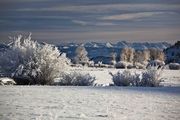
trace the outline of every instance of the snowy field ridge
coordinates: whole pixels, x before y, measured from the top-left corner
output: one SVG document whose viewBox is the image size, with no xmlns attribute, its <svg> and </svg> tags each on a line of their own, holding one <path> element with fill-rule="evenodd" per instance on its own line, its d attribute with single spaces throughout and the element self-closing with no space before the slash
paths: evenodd
<svg viewBox="0 0 180 120">
<path fill-rule="evenodd" d="M 124 68 L 120 70 L 111 68 L 94 68 L 82 67 L 70 69 L 70 71 L 74 71 L 86 74 L 88 73 L 92 76 L 96 76 L 96 83 L 103 86 L 99 87 L 87 86 L 81 87 L 83 86 L 0 86 L 0 119 L 3 120 L 15 120 L 23 119 L 30 120 L 34 119 L 37 120 L 77 120 L 75 119 L 84 120 L 135 120 L 144 119 L 149 120 L 153 119 L 158 120 L 176 120 L 180 119 L 180 77 L 179 70 L 164 70 L 162 77 L 164 81 L 163 83 L 164 87 L 123 87 L 107 86 L 112 83 L 111 75 L 108 72 L 117 73 L 117 71 L 123 72 Z M 129 70 L 133 73 L 142 71 L 135 69 Z"/>
<path fill-rule="evenodd" d="M 1 86 L 0 89 L 0 119 L 3 120 L 18 120 L 22 119 L 31 120 L 33 119 L 38 120 L 77 120 L 75 119 L 84 120 L 180 120 L 180 87 L 158 87 L 154 88 L 144 87 L 84 87 L 78 87 L 42 86 L 9 86 L 5 87 Z"/>
</svg>

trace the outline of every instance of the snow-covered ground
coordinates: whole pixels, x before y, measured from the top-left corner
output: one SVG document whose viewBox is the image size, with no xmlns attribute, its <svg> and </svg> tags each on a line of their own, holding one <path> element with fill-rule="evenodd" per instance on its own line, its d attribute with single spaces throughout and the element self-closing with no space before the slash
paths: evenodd
<svg viewBox="0 0 180 120">
<path fill-rule="evenodd" d="M 162 84 L 166 87 L 117 87 L 113 86 L 109 87 L 78 87 L 52 86 L 0 86 L 0 120 L 74 120 L 78 119 L 83 120 L 180 120 L 180 70 L 164 70 L 162 77 L 164 81 Z M 108 72 L 116 73 L 119 70 L 110 68 L 73 68 L 72 70 L 77 72 L 81 72 L 88 73 L 96 77 L 96 82 L 100 84 L 105 84 L 112 83 L 111 77 Z M 139 70 L 131 69 L 132 72 L 142 72 Z"/>
<path fill-rule="evenodd" d="M 73 87 L 51 86 L 0 86 L 0 119 L 3 120 L 77 120 L 75 119 L 84 120 L 180 120 L 180 87 L 160 87 L 156 88 L 128 87 Z"/>
</svg>

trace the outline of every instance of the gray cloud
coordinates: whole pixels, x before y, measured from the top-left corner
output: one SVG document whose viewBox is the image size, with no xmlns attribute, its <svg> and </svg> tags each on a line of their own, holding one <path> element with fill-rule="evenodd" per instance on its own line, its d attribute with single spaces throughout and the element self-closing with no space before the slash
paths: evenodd
<svg viewBox="0 0 180 120">
<path fill-rule="evenodd" d="M 118 25 L 111 22 L 98 22 L 86 21 L 76 20 L 72 20 L 73 23 L 84 26 L 88 25 L 95 26 L 107 26 Z"/>
<path fill-rule="evenodd" d="M 31 32 L 35 39 L 44 40 L 48 42 L 56 43 L 61 42 L 64 40 L 71 41 L 75 40 L 76 42 L 89 40 L 100 41 L 100 42 L 107 41 L 127 40 L 131 41 L 147 41 L 152 40 L 165 41 L 176 40 L 180 39 L 180 2 L 176 0 L 156 0 L 146 1 L 148 0 L 137 0 L 133 1 L 127 0 L 98 0 L 100 1 L 94 0 L 31 0 L 0 0 L 0 38 L 4 40 L 8 38 L 8 36 L 20 33 L 26 33 Z"/>
<path fill-rule="evenodd" d="M 137 13 L 129 13 L 117 15 L 107 16 L 106 16 L 99 19 L 106 20 L 131 20 L 144 18 L 156 16 L 164 14 L 175 14 L 172 12 L 139 12 Z"/>
<path fill-rule="evenodd" d="M 135 41 L 142 42 L 142 41 L 157 42 L 164 41 L 169 42 L 171 43 L 176 41 L 180 37 L 179 30 L 180 32 L 180 28 L 169 28 L 163 29 L 165 28 L 153 28 L 145 29 L 147 28 L 142 28 L 140 29 L 129 30 L 117 31 L 110 31 L 112 30 L 106 31 L 87 31 L 89 32 L 83 31 L 80 32 L 76 31 L 66 31 L 66 32 L 55 30 L 36 30 L 32 31 L 32 38 L 39 41 L 44 41 L 50 43 L 59 43 L 64 42 L 62 43 L 73 42 L 84 42 L 88 41 L 105 42 L 110 42 L 115 43 L 122 40 L 126 40 L 132 42 L 137 42 Z M 13 32 L 8 32 L 10 33 L 4 32 L 2 35 L 0 32 L 0 36 L 3 36 L 4 38 L 0 40 L 8 40 L 8 36 L 13 36 L 21 33 L 27 35 L 29 34 L 29 31 L 15 31 Z"/>
<path fill-rule="evenodd" d="M 14 9 L 17 11 L 67 11 L 85 13 L 100 13 L 109 12 L 107 13 L 114 11 L 123 11 L 121 10 L 128 11 L 142 11 L 140 10 L 146 11 L 163 10 L 176 10 L 180 8 L 180 4 L 129 4 L 125 3 L 127 4 L 114 4 L 96 5 L 56 5 L 49 7 L 31 8 L 26 8 Z"/>
<path fill-rule="evenodd" d="M 85 21 L 77 20 L 72 20 L 73 23 L 78 24 L 84 26 L 84 25 L 88 25 L 89 23 Z"/>
</svg>

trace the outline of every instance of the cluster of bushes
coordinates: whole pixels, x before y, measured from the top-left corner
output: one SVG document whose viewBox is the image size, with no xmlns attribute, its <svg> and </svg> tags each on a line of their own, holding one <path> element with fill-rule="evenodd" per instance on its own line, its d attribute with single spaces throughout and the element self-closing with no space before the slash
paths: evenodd
<svg viewBox="0 0 180 120">
<path fill-rule="evenodd" d="M 89 74 L 85 74 L 74 72 L 70 73 L 66 73 L 62 74 L 62 76 L 57 80 L 55 84 L 58 85 L 73 86 L 92 86 L 95 80 L 95 77 L 90 76 Z"/>
<path fill-rule="evenodd" d="M 133 74 L 128 70 L 124 70 L 122 73 L 118 72 L 115 74 L 109 73 L 112 75 L 112 79 L 114 83 L 114 85 L 119 86 L 145 86 L 154 87 L 159 86 L 161 81 L 161 77 L 162 69 L 157 69 L 157 67 L 152 67 L 148 69 L 143 72 L 141 73 L 143 74 Z"/>
<path fill-rule="evenodd" d="M 126 68 L 130 69 L 132 68 L 141 69 L 145 69 L 150 66 L 156 66 L 160 67 L 165 66 L 165 61 L 164 63 L 165 57 L 165 55 L 163 51 L 159 49 L 152 48 L 141 50 L 136 50 L 132 48 L 126 47 L 122 49 L 119 56 L 118 57 L 116 52 L 114 52 L 110 53 L 109 58 L 111 59 L 109 62 L 109 64 L 104 64 L 100 61 L 96 64 L 88 58 L 88 53 L 83 45 L 81 45 L 77 47 L 75 51 L 75 57 L 74 57 L 72 66 L 83 66 L 85 65 L 91 67 L 95 67 L 114 68 Z M 179 64 L 171 63 L 170 65 L 169 63 L 169 68 L 172 69 L 176 70 L 180 69 Z"/>
<path fill-rule="evenodd" d="M 161 66 L 165 65 L 163 64 L 164 62 L 165 56 L 163 52 L 163 51 L 156 49 L 149 49 L 141 51 L 139 50 L 135 50 L 132 48 L 123 48 L 120 54 L 120 60 L 121 61 L 117 62 L 118 63 L 114 62 L 115 63 L 117 64 L 114 64 L 116 68 L 130 68 L 128 69 L 133 68 L 144 69 L 150 64 L 154 63 L 153 65 Z M 113 55 L 112 60 L 112 61 L 116 60 L 115 59 Z"/>
<path fill-rule="evenodd" d="M 130 69 L 132 68 L 141 69 L 145 69 L 150 66 L 158 66 L 160 67 L 165 66 L 165 61 L 164 63 L 165 57 L 165 55 L 163 51 L 158 49 L 153 48 L 142 50 L 134 50 L 136 49 L 126 47 L 122 49 L 119 56 L 116 55 L 118 54 L 114 52 L 110 53 L 110 59 L 109 64 L 104 64 L 101 62 L 100 61 L 96 64 L 88 58 L 88 53 L 83 45 L 81 45 L 77 47 L 75 52 L 75 56 L 73 60 L 74 66 L 80 65 L 84 66 L 85 65 L 91 67 L 95 67 L 114 68 L 126 68 Z M 171 69 L 179 69 L 179 65 L 175 64 L 170 64 L 169 67 Z M 118 61 L 117 59 L 118 57 Z"/>
</svg>

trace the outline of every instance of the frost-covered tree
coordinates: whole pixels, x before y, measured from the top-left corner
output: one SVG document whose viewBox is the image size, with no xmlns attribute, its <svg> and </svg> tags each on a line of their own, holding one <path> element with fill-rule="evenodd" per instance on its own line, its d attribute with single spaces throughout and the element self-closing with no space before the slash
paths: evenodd
<svg viewBox="0 0 180 120">
<path fill-rule="evenodd" d="M 38 46 L 38 44 L 34 41 L 29 40 L 31 39 L 30 35 L 28 38 L 23 39 L 21 35 L 20 35 L 16 38 L 17 37 L 11 38 L 12 42 L 9 45 L 9 49 L 7 49 L 3 52 L 1 52 L 0 59 L 0 65 L 2 69 L 2 71 L 6 73 L 8 75 L 9 75 L 15 71 L 20 65 L 25 64 L 31 59 L 32 59 L 32 56 L 34 56 L 34 52 L 35 52 Z"/>
<path fill-rule="evenodd" d="M 134 53 L 134 49 L 132 48 L 123 48 L 121 52 L 120 59 L 122 61 L 131 62 L 129 63 L 133 62 Z"/>
<path fill-rule="evenodd" d="M 111 60 L 110 63 L 110 64 L 115 65 L 116 63 L 116 58 L 117 54 L 114 52 L 113 51 L 110 55 Z"/>
<path fill-rule="evenodd" d="M 81 45 L 82 46 L 78 46 L 75 51 L 76 56 L 75 57 L 74 59 L 76 64 L 84 64 L 82 65 L 88 64 L 89 60 L 88 55 L 87 57 L 88 53 L 85 48 L 85 47 Z"/>
<path fill-rule="evenodd" d="M 143 51 L 136 51 L 134 54 L 134 63 L 143 61 L 142 52 Z"/>
<path fill-rule="evenodd" d="M 150 57 L 150 52 L 147 50 L 143 50 L 143 55 L 144 61 L 149 61 Z"/>
<path fill-rule="evenodd" d="M 161 61 L 165 61 L 165 55 L 163 51 L 158 51 L 158 59 Z"/>
<path fill-rule="evenodd" d="M 31 40 L 31 35 L 26 38 L 22 38 L 24 37 L 20 35 L 18 37 L 14 37 L 12 42 L 13 43 L 9 44 L 9 49 L 8 49 L 4 52 L 0 54 L 0 65 L 2 70 L 6 75 L 11 76 L 15 79 L 16 79 L 17 84 L 41 84 L 43 85 L 48 84 L 52 84 L 55 78 L 60 76 L 63 71 L 67 68 L 69 60 L 63 54 L 59 52 L 58 48 L 52 45 L 48 44 L 39 44 L 38 42 Z"/>
<path fill-rule="evenodd" d="M 152 49 L 154 48 L 150 49 L 149 48 L 150 56 L 150 60 L 157 60 L 164 61 L 165 57 L 164 52 L 158 49 Z"/>
<path fill-rule="evenodd" d="M 142 51 L 136 51 L 134 54 L 134 59 L 133 59 L 135 66 L 139 66 L 140 67 L 141 65 L 142 68 L 146 66 L 148 63 L 150 56 L 149 51 L 148 50 L 144 50 Z"/>
<path fill-rule="evenodd" d="M 165 60 L 165 56 L 164 52 L 158 49 L 149 49 L 150 55 L 150 60 L 147 66 L 147 67 L 152 66 L 156 66 L 163 67 L 165 65 L 164 60 Z"/>
</svg>

